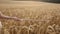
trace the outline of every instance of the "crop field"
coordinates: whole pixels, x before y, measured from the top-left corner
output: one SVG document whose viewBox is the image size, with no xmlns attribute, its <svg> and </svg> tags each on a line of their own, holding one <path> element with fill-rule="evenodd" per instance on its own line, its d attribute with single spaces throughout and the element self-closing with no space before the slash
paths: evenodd
<svg viewBox="0 0 60 34">
<path fill-rule="evenodd" d="M 19 21 L 13 20 L 14 19 L 10 20 L 12 19 L 0 19 L 0 21 L 1 21 L 3 26 L 0 33 L 3 34 L 60 34 L 60 4 L 51 4 L 53 3 L 49 4 L 47 3 L 45 4 L 44 2 L 43 4 L 39 4 L 35 5 L 36 4 L 32 5 L 26 5 L 28 6 L 23 5 L 15 4 L 17 5 L 13 4 L 8 5 L 10 4 L 3 5 L 5 4 L 0 4 L 0 10 L 4 15 L 13 17 L 17 17 L 24 20 Z M 25 21 L 25 19 L 26 19 L 26 20 Z"/>
</svg>

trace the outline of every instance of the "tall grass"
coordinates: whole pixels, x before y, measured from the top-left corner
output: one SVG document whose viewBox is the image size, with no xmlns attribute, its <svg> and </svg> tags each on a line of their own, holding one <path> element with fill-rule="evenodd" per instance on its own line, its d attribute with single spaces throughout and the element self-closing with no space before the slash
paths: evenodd
<svg viewBox="0 0 60 34">
<path fill-rule="evenodd" d="M 0 19 L 2 22 L 3 27 L 2 28 L 1 34 L 60 34 L 60 8 L 56 6 L 54 7 L 50 6 L 49 8 L 48 6 L 44 7 L 43 6 L 41 7 L 37 6 L 39 7 L 20 7 L 16 8 L 18 7 L 10 8 L 0 8 L 0 12 L 1 10 L 3 14 L 9 16 L 13 17 L 13 16 L 23 19 L 22 21 L 18 21 L 12 20 L 8 19 L 10 20 L 4 19 Z M 29 20 L 24 20 L 24 19 L 28 19 Z M 31 19 L 33 20 L 30 20 Z M 38 21 L 37 22 L 37 20 L 38 20 Z"/>
</svg>

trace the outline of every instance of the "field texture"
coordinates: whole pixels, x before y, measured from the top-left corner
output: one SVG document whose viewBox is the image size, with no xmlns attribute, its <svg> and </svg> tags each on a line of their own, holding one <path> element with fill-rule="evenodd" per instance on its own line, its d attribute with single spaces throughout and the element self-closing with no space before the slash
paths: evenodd
<svg viewBox="0 0 60 34">
<path fill-rule="evenodd" d="M 2 29 L 1 34 L 60 34 L 60 4 L 52 4 L 46 3 L 43 3 L 39 4 L 34 5 L 36 4 L 32 5 L 34 4 L 30 5 L 32 4 L 28 5 L 24 4 L 26 5 L 22 4 L 24 5 L 18 4 L 0 4 L 0 10 L 4 15 L 13 17 L 17 17 L 21 19 L 28 19 L 26 20 L 18 21 L 12 20 L 8 19 L 10 20 L 4 19 L 0 19 L 0 21 L 2 21 L 3 28 Z"/>
</svg>

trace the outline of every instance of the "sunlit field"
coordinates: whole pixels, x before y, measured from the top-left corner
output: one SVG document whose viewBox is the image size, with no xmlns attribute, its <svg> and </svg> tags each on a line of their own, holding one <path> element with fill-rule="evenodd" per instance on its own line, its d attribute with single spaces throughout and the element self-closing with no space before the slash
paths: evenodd
<svg viewBox="0 0 60 34">
<path fill-rule="evenodd" d="M 1 21 L 3 26 L 1 30 L 1 34 L 60 34 L 60 4 L 46 3 L 40 3 L 34 4 L 35 3 L 28 5 L 30 4 L 0 4 L 0 10 L 4 15 L 13 17 L 17 17 L 24 20 L 19 21 L 16 21 L 12 19 L 13 20 L 9 19 L 10 20 L 4 19 L 0 19 L 0 21 Z M 26 19 L 28 20 L 25 20 Z"/>
</svg>

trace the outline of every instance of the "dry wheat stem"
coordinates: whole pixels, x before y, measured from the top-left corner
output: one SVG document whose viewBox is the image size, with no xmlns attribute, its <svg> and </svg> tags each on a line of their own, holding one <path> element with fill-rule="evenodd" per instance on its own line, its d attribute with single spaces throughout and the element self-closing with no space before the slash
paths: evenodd
<svg viewBox="0 0 60 34">
<path fill-rule="evenodd" d="M 35 19 L 21 19 L 17 17 L 12 17 L 4 15 L 0 10 L 0 19 L 12 19 L 18 21 L 25 21 L 23 20 L 32 21 L 43 21 L 41 20 L 36 19 L 38 20 Z"/>
</svg>

